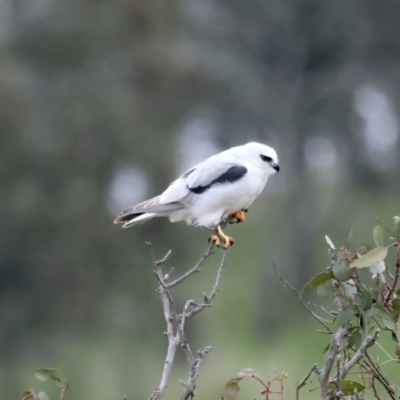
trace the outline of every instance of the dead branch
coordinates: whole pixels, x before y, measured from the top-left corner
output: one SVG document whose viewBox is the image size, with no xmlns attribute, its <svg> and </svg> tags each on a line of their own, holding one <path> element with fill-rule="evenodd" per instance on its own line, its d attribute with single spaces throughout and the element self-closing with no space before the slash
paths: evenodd
<svg viewBox="0 0 400 400">
<path fill-rule="evenodd" d="M 295 400 L 299 400 L 300 390 L 303 386 L 305 386 L 308 380 L 311 376 L 314 373 L 318 373 L 319 371 L 316 364 L 315 363 L 307 374 L 301 381 L 296 383 L 296 393 Z"/>
<path fill-rule="evenodd" d="M 213 249 L 214 245 L 213 241 L 207 250 L 203 255 L 200 260 L 196 263 L 194 267 L 189 270 L 181 276 L 173 281 L 165 285 L 168 289 L 173 287 L 177 285 L 186 279 L 193 274 L 201 271 L 201 267 L 207 258 L 214 254 Z"/>
<path fill-rule="evenodd" d="M 186 382 L 181 382 L 185 387 L 185 392 L 181 395 L 180 400 L 185 400 L 194 398 L 194 392 L 196 385 L 196 381 L 205 356 L 213 349 L 209 345 L 202 350 L 198 350 L 198 358 L 194 359 L 190 366 L 190 370 L 188 378 Z"/>
<path fill-rule="evenodd" d="M 226 262 L 228 251 L 229 250 L 225 249 L 219 266 L 217 272 L 216 279 L 212 289 L 209 295 L 203 294 L 203 302 L 199 304 L 189 312 L 186 315 L 186 319 L 191 318 L 198 314 L 206 308 L 210 306 L 217 293 L 219 292 L 219 286 L 222 274 L 222 272 Z"/>
<path fill-rule="evenodd" d="M 328 393 L 329 391 L 328 385 L 330 381 L 329 377 L 336 358 L 339 353 L 341 345 L 347 334 L 349 323 L 347 323 L 340 327 L 337 331 L 332 337 L 330 346 L 326 356 L 324 365 L 321 371 L 319 378 L 322 399 L 327 400 L 330 398 Z"/>
<path fill-rule="evenodd" d="M 151 243 L 146 243 L 150 246 L 150 251 L 155 274 L 159 283 L 157 290 L 161 300 L 166 327 L 166 335 L 168 342 L 167 354 L 165 360 L 159 387 L 155 388 L 149 400 L 159 400 L 164 394 L 167 388 L 177 348 L 180 346 L 184 352 L 188 363 L 190 367 L 189 374 L 186 382 L 181 382 L 185 387 L 184 392 L 179 400 L 185 400 L 193 398 L 196 385 L 196 381 L 205 356 L 211 351 L 210 345 L 198 351 L 198 357 L 194 358 L 185 334 L 185 326 L 186 320 L 198 314 L 205 308 L 210 306 L 218 291 L 223 269 L 225 265 L 228 250 L 224 250 L 213 287 L 208 296 L 204 295 L 202 304 L 192 300 L 187 300 L 181 314 L 178 314 L 175 309 L 175 305 L 169 289 L 176 286 L 184 281 L 196 272 L 200 272 L 200 268 L 208 257 L 212 256 L 214 244 L 211 244 L 194 267 L 170 283 L 166 282 L 169 276 L 163 273 L 163 265 L 170 255 L 170 251 L 160 260 L 156 259 Z"/>
<path fill-rule="evenodd" d="M 274 263 L 272 263 L 275 273 L 282 282 L 294 292 L 301 303 L 304 307 L 313 317 L 315 319 L 322 325 L 327 329 L 327 331 L 331 333 L 331 331 L 329 327 L 323 322 L 323 319 L 313 312 L 307 305 L 303 300 L 297 290 L 287 281 L 279 274 L 276 267 Z M 326 322 L 330 323 L 330 320 Z"/>
<path fill-rule="evenodd" d="M 379 335 L 379 330 L 376 330 L 373 336 L 368 336 L 357 351 L 356 352 L 353 357 L 342 366 L 338 375 L 340 380 L 344 379 L 349 371 L 365 356 L 368 349 L 370 347 L 375 343 Z"/>
</svg>

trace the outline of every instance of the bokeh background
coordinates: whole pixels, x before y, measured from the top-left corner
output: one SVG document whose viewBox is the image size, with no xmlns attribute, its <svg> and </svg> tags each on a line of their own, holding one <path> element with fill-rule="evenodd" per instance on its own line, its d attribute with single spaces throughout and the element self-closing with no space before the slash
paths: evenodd
<svg viewBox="0 0 400 400">
<path fill-rule="evenodd" d="M 111 223 L 120 209 L 159 193 L 180 173 L 203 158 L 234 145 L 256 140 L 275 147 L 281 159 L 281 173 L 271 177 L 266 189 L 248 213 L 247 222 L 227 229 L 235 238 L 219 294 L 212 308 L 190 322 L 187 332 L 193 349 L 211 345 L 214 349 L 203 366 L 197 388 L 198 399 L 218 399 L 225 382 L 246 366 L 257 369 L 264 377 L 274 375 L 272 368 L 290 373 L 286 391 L 293 394 L 293 382 L 304 376 L 312 362 L 321 363 L 327 338 L 317 333 L 318 327 L 272 272 L 272 261 L 296 288 L 329 263 L 324 234 L 328 234 L 336 244 L 344 243 L 352 227 L 356 242 L 370 241 L 376 215 L 388 220 L 400 213 L 400 152 L 399 129 L 400 97 L 400 36 L 398 32 L 399 2 L 391 0 L 319 0 L 85 0 L 0 0 L 0 399 L 18 399 L 23 389 L 45 390 L 55 398 L 53 387 L 34 380 L 33 373 L 36 367 L 57 367 L 68 377 L 71 387 L 68 399 L 146 399 L 158 383 L 166 350 L 163 319 L 146 241 L 151 241 L 160 257 L 170 248 L 174 252 L 166 265 L 177 274 L 192 266 L 207 247 L 208 232 L 159 219 L 125 231 Z M 221 254 L 217 252 L 200 273 L 173 292 L 178 306 L 210 289 Z M 183 354 L 178 355 L 167 398 L 176 398 L 181 389 L 178 379 L 186 378 L 187 369 Z M 260 390 L 256 384 L 245 382 L 238 399 L 255 398 Z"/>
</svg>

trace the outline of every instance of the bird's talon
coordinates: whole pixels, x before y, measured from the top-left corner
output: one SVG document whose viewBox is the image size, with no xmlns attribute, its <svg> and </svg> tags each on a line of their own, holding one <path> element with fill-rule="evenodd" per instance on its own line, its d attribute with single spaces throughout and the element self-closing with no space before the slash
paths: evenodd
<svg viewBox="0 0 400 400">
<path fill-rule="evenodd" d="M 211 242 L 218 247 L 220 247 L 220 240 L 218 236 L 214 234 L 213 236 L 212 234 L 208 240 L 209 243 L 211 243 Z"/>
<path fill-rule="evenodd" d="M 239 210 L 229 215 L 228 218 L 230 223 L 237 223 L 244 222 L 245 220 L 245 214 L 246 210 Z"/>
</svg>

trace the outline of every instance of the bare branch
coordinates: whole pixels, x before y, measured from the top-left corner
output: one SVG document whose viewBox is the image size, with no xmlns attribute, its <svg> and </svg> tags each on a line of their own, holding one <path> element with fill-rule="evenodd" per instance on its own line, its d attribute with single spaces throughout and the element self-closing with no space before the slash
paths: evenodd
<svg viewBox="0 0 400 400">
<path fill-rule="evenodd" d="M 177 339 L 174 334 L 174 319 L 172 316 L 173 303 L 170 299 L 170 296 L 168 292 L 162 284 L 162 270 L 160 273 L 158 270 L 157 275 L 160 281 L 160 285 L 158 289 L 158 292 L 161 299 L 165 319 L 167 328 L 166 334 L 168 341 L 168 346 L 167 353 L 161 378 L 159 386 L 155 389 L 150 399 L 151 400 L 156 400 L 160 399 L 163 395 L 166 389 L 168 384 L 168 380 L 171 372 L 176 350 L 179 343 Z M 161 267 L 157 267 L 157 269 L 161 269 Z"/>
<path fill-rule="evenodd" d="M 161 300 L 167 329 L 166 334 L 168 341 L 168 346 L 167 353 L 159 386 L 154 391 L 150 399 L 151 400 L 157 400 L 162 397 L 167 387 L 169 378 L 171 372 L 176 350 L 179 343 L 174 333 L 174 320 L 173 316 L 175 315 L 173 301 L 168 291 L 165 286 L 165 282 L 162 269 L 163 264 L 171 254 L 171 250 L 170 249 L 160 261 L 156 259 L 153 248 L 150 242 L 147 242 L 150 248 L 151 255 L 153 264 L 155 268 L 154 272 L 156 275 L 160 284 L 157 290 Z"/>
<path fill-rule="evenodd" d="M 339 354 L 340 346 L 347 334 L 349 323 L 347 323 L 340 327 L 335 334 L 333 334 L 330 346 L 326 356 L 324 365 L 321 371 L 319 378 L 322 399 L 327 400 L 329 399 L 328 391 L 329 392 L 328 386 L 329 382 L 329 378 L 336 356 Z"/>
<path fill-rule="evenodd" d="M 339 380 L 341 380 L 345 378 L 347 374 L 365 355 L 368 348 L 372 346 L 376 341 L 379 335 L 379 330 L 376 330 L 376 331 L 373 336 L 368 336 L 357 351 L 356 352 L 353 357 L 342 366 L 339 373 Z"/>
<path fill-rule="evenodd" d="M 381 371 L 380 367 L 375 362 L 369 354 L 367 350 L 365 354 L 367 360 L 364 360 L 364 363 L 369 369 L 373 374 L 373 375 L 382 385 L 392 400 L 396 400 L 396 398 L 394 390 L 395 385 L 392 384 Z"/>
<path fill-rule="evenodd" d="M 397 250 L 396 265 L 396 270 L 392 286 L 389 290 L 385 300 L 385 304 L 389 303 L 392 296 L 396 289 L 400 273 L 400 243 L 397 239 L 395 245 L 395 246 Z"/>
<path fill-rule="evenodd" d="M 333 311 L 334 312 L 326 310 L 323 306 L 320 306 L 312 302 L 308 302 L 307 305 L 311 305 L 316 308 L 317 308 L 322 311 L 326 313 L 330 316 L 334 318 L 337 317 L 337 312 Z"/>
<path fill-rule="evenodd" d="M 295 400 L 299 400 L 300 390 L 303 386 L 305 386 L 308 380 L 311 376 L 312 374 L 316 372 L 317 373 L 319 372 L 316 364 L 315 363 L 307 374 L 301 381 L 296 383 L 296 393 Z"/>
<path fill-rule="evenodd" d="M 216 279 L 212 289 L 209 295 L 204 295 L 203 303 L 201 303 L 186 314 L 186 319 L 191 318 L 199 313 L 205 309 L 203 308 L 209 307 L 216 295 L 219 291 L 219 286 L 222 274 L 222 272 L 226 262 L 228 251 L 228 249 L 225 249 L 219 266 L 217 272 Z"/>
<path fill-rule="evenodd" d="M 165 285 L 168 289 L 173 287 L 177 285 L 186 279 L 193 274 L 201 271 L 201 269 L 200 269 L 204 262 L 207 258 L 214 254 L 213 249 L 214 245 L 213 241 L 203 255 L 200 260 L 196 263 L 194 267 L 189 270 L 181 276 L 173 281 L 169 283 L 165 284 Z"/>
<path fill-rule="evenodd" d="M 65 393 L 68 388 L 68 386 L 67 386 L 65 387 L 64 387 L 61 389 L 60 400 L 63 400 L 64 398 Z"/>
<path fill-rule="evenodd" d="M 212 301 L 219 290 L 219 285 L 223 269 L 225 265 L 228 250 L 224 250 L 220 264 L 217 271 L 216 279 L 209 296 L 204 296 L 203 303 L 198 303 L 193 300 L 187 300 L 181 314 L 176 314 L 174 303 L 169 289 L 181 283 L 192 274 L 200 271 L 200 267 L 208 257 L 212 255 L 212 250 L 215 244 L 211 244 L 196 265 L 180 277 L 170 283 L 166 282 L 167 278 L 163 274 L 163 265 L 170 255 L 170 251 L 160 260 L 156 259 L 151 243 L 146 243 L 149 245 L 155 274 L 158 280 L 159 284 L 157 291 L 161 299 L 166 326 L 166 334 L 168 341 L 168 347 L 163 370 L 159 386 L 154 390 L 150 400 L 159 400 L 164 394 L 168 384 L 177 347 L 182 347 L 190 367 L 189 376 L 186 382 L 184 382 L 185 390 L 181 398 L 184 400 L 194 397 L 194 391 L 196 384 L 197 377 L 205 355 L 211 351 L 211 347 L 207 346 L 202 351 L 198 351 L 198 357 L 194 358 L 184 331 L 186 320 L 196 315 L 206 307 L 210 306 Z"/>
<path fill-rule="evenodd" d="M 150 251 L 150 253 L 153 265 L 155 263 L 156 259 L 153 247 L 151 242 L 145 242 L 145 244 L 149 247 Z"/>
<path fill-rule="evenodd" d="M 194 398 L 194 392 L 196 385 L 196 381 L 205 356 L 213 349 L 209 345 L 202 350 L 198 350 L 198 356 L 191 364 L 190 369 L 189 376 L 186 382 L 181 382 L 185 387 L 185 392 L 181 395 L 180 400 L 185 400 Z"/>
<path fill-rule="evenodd" d="M 294 292 L 301 303 L 305 308 L 313 317 L 315 319 L 322 325 L 326 328 L 328 332 L 331 332 L 330 328 L 324 323 L 322 318 L 315 314 L 306 304 L 296 289 L 278 273 L 277 269 L 274 263 L 272 263 L 272 265 L 276 274 L 281 281 Z M 326 321 L 327 322 L 331 323 L 329 322 L 331 321 Z"/>
</svg>

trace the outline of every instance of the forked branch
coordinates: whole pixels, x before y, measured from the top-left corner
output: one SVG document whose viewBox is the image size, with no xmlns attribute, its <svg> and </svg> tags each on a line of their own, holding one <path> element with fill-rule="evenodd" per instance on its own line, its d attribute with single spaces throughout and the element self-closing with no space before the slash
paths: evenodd
<svg viewBox="0 0 400 400">
<path fill-rule="evenodd" d="M 225 265 L 228 250 L 224 250 L 222 256 L 217 272 L 215 281 L 209 295 L 203 295 L 203 301 L 199 303 L 192 299 L 186 301 L 185 305 L 181 313 L 177 313 L 170 289 L 180 284 L 195 273 L 200 272 L 200 267 L 204 264 L 205 260 L 213 254 L 213 244 L 211 244 L 206 251 L 195 265 L 185 273 L 171 282 L 166 281 L 170 277 L 164 274 L 163 270 L 163 266 L 171 254 L 171 251 L 167 252 L 163 259 L 157 261 L 151 243 L 146 243 L 149 245 L 155 274 L 159 283 L 157 290 L 162 303 L 164 317 L 166 322 L 166 330 L 165 334 L 168 340 L 168 346 L 162 374 L 159 386 L 152 393 L 150 400 L 159 400 L 164 394 L 167 388 L 177 348 L 182 347 L 189 365 L 189 373 L 186 382 L 181 382 L 185 388 L 180 400 L 186 400 L 194 397 L 194 392 L 198 375 L 205 357 L 212 349 L 209 345 L 202 350 L 198 350 L 196 359 L 193 355 L 185 334 L 185 326 L 186 320 L 193 317 L 198 314 L 206 308 L 210 306 L 218 291 L 223 269 Z"/>
</svg>

